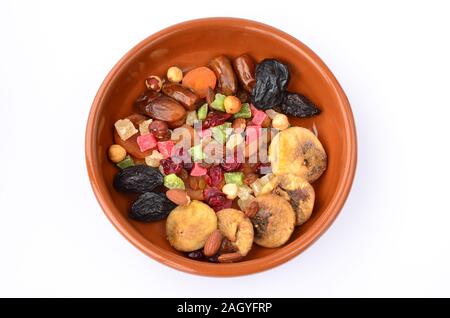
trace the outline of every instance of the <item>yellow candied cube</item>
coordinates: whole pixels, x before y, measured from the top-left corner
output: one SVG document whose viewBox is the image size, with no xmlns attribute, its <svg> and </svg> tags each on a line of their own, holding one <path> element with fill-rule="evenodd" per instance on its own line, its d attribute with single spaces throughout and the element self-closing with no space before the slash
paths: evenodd
<svg viewBox="0 0 450 318">
<path fill-rule="evenodd" d="M 125 141 L 138 132 L 133 123 L 128 119 L 121 119 L 117 121 L 114 125 L 118 134 L 123 141 Z"/>
</svg>

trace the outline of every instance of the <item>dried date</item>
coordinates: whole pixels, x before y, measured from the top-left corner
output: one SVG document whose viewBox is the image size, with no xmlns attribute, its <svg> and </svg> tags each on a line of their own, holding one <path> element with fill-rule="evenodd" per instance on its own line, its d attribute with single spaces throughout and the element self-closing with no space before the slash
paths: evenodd
<svg viewBox="0 0 450 318">
<path fill-rule="evenodd" d="M 289 71 L 287 66 L 279 61 L 274 59 L 265 59 L 255 67 L 255 76 L 256 82 L 251 95 L 251 100 L 254 106 L 260 109 L 265 110 L 278 106 L 282 103 L 289 79 Z"/>
<path fill-rule="evenodd" d="M 142 193 L 150 191 L 163 184 L 163 176 L 159 170 L 154 168 L 149 167 L 144 165 L 136 165 L 124 169 L 117 173 L 114 179 L 114 185 L 117 190 L 123 192 Z"/>
<path fill-rule="evenodd" d="M 171 211 L 177 206 L 172 202 L 162 193 L 147 192 L 140 195 L 134 203 L 132 204 L 129 216 L 130 218 L 138 221 L 147 222 L 155 221 L 160 220 L 166 218 Z"/>
<path fill-rule="evenodd" d="M 279 110 L 286 115 L 301 118 L 311 117 L 320 114 L 321 110 L 319 109 L 305 96 L 297 93 L 287 92 L 284 98 L 282 104 L 279 106 Z"/>
</svg>

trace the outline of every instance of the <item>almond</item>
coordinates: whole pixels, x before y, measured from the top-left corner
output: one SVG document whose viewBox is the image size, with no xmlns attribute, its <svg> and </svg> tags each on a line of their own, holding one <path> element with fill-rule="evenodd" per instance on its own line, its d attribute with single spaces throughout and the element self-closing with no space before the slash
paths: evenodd
<svg viewBox="0 0 450 318">
<path fill-rule="evenodd" d="M 241 259 L 242 257 L 242 256 L 239 252 L 235 252 L 233 253 L 228 253 L 220 255 L 218 258 L 219 263 L 229 263 L 237 261 Z"/>
<path fill-rule="evenodd" d="M 220 231 L 219 230 L 215 230 L 214 232 L 210 234 L 210 235 L 206 241 L 204 247 L 203 254 L 208 257 L 215 255 L 219 250 L 221 246 L 223 237 Z"/>
<path fill-rule="evenodd" d="M 166 192 L 166 194 L 167 198 L 177 205 L 186 205 L 190 203 L 190 197 L 188 196 L 186 191 L 179 189 L 171 189 Z"/>
</svg>

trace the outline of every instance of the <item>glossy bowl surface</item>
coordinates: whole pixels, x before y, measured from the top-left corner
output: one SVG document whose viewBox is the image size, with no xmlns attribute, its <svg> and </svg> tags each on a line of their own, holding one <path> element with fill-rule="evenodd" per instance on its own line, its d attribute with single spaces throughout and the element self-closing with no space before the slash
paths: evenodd
<svg viewBox="0 0 450 318">
<path fill-rule="evenodd" d="M 208 18 L 185 22 L 169 27 L 150 36 L 129 51 L 112 69 L 102 84 L 95 98 L 90 112 L 86 130 L 86 161 L 90 180 L 95 194 L 104 212 L 117 229 L 133 244 L 146 254 L 158 261 L 179 270 L 195 274 L 214 276 L 232 276 L 254 273 L 274 267 L 287 261 L 303 251 L 324 233 L 339 213 L 349 193 L 355 172 L 357 153 L 355 127 L 350 106 L 344 92 L 331 72 L 315 53 L 298 40 L 283 32 L 267 25 L 252 21 L 233 18 Z M 270 57 L 280 59 L 289 65 L 291 75 L 289 89 L 306 95 L 322 109 L 322 115 L 311 119 L 294 120 L 294 124 L 315 130 L 329 155 L 328 169 L 320 179 L 313 185 L 316 191 L 316 203 L 312 217 L 307 223 L 296 229 L 287 245 L 274 249 L 255 247 L 243 262 L 232 264 L 217 264 L 194 261 L 177 252 L 170 246 L 165 238 L 164 221 L 148 224 L 144 224 L 128 220 L 127 215 L 133 196 L 116 193 L 112 185 L 113 175 L 118 171 L 107 159 L 107 149 L 113 142 L 113 126 L 115 121 L 132 113 L 134 100 L 145 89 L 144 80 L 150 74 L 163 75 L 169 66 L 177 65 L 185 70 L 197 66 L 206 65 L 209 59 L 216 55 L 223 54 L 233 57 L 246 52 L 258 61 Z"/>
</svg>

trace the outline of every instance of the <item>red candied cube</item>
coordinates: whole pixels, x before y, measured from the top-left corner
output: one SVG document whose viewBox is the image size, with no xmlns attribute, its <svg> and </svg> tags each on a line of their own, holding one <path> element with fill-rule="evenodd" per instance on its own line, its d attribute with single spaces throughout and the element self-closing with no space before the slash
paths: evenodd
<svg viewBox="0 0 450 318">
<path fill-rule="evenodd" d="M 249 122 L 249 124 L 257 126 L 261 126 L 264 120 L 266 119 L 267 115 L 265 112 L 258 109 L 251 104 L 250 105 L 250 106 L 253 118 L 252 119 L 250 124 Z"/>
<path fill-rule="evenodd" d="M 137 137 L 137 143 L 141 152 L 144 152 L 148 150 L 156 147 L 157 143 L 156 139 L 155 138 L 152 134 L 148 133 L 150 134 L 141 135 Z"/>
<path fill-rule="evenodd" d="M 207 169 L 203 167 L 198 163 L 194 163 L 194 165 L 191 171 L 190 175 L 193 176 L 202 176 L 207 174 Z"/>
<path fill-rule="evenodd" d="M 170 140 L 166 141 L 161 141 L 157 142 L 158 151 L 162 154 L 164 158 L 168 158 L 171 157 L 172 153 L 172 150 L 174 146 L 174 142 Z"/>
</svg>

